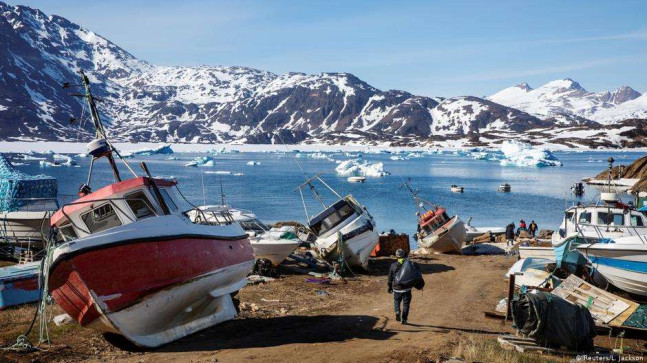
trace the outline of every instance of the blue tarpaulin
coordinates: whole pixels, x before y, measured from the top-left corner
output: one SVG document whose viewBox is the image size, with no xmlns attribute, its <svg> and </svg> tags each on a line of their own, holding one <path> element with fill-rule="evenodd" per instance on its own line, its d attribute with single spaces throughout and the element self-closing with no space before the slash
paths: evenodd
<svg viewBox="0 0 647 363">
<path fill-rule="evenodd" d="M 55 178 L 45 175 L 29 175 L 16 170 L 10 162 L 4 155 L 0 154 L 0 211 L 15 211 L 30 203 L 29 199 L 35 198 L 38 199 L 56 199 L 58 191 L 58 184 Z"/>
</svg>

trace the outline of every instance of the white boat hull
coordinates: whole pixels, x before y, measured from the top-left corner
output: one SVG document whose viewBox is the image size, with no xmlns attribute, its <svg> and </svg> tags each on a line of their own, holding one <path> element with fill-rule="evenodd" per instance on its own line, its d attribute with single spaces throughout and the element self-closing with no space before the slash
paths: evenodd
<svg viewBox="0 0 647 363">
<path fill-rule="evenodd" d="M 455 253 L 462 254 L 462 247 L 467 235 L 464 223 L 456 215 L 447 227 L 440 227 L 445 230 L 437 234 L 429 235 L 417 241 L 424 248 L 433 250 L 436 253 Z"/>
<path fill-rule="evenodd" d="M 354 266 L 368 269 L 368 261 L 371 253 L 379 241 L 379 234 L 373 225 L 372 229 L 368 229 L 353 237 L 343 241 L 344 249 L 343 248 L 344 259 L 349 266 Z M 325 259 L 331 262 L 340 260 L 337 245 L 337 234 L 333 233 L 325 238 L 319 238 L 315 243 Z M 345 235 L 348 235 L 361 228 L 372 222 L 367 219 L 363 214 L 351 222 L 343 226 L 338 231 Z"/>
<path fill-rule="evenodd" d="M 587 258 L 591 264 L 605 279 L 618 288 L 637 295 L 647 296 L 647 244 L 638 242 L 633 244 L 609 243 L 598 243 L 581 245 L 576 248 Z"/>
<path fill-rule="evenodd" d="M 145 347 L 157 347 L 191 334 L 198 331 L 234 318 L 237 314 L 230 295 L 245 286 L 246 282 L 245 276 L 253 266 L 253 262 L 249 261 L 221 269 L 210 274 L 156 293 L 125 309 L 103 315 L 86 326 L 104 332 L 120 334 L 135 344 Z M 109 297 L 95 297 L 95 301 L 100 301 Z M 214 290 L 213 286 L 221 286 Z"/>
<path fill-rule="evenodd" d="M 301 241 L 297 240 L 290 240 L 286 239 L 274 240 L 262 239 L 258 240 L 250 239 L 254 255 L 256 259 L 266 259 L 272 262 L 273 266 L 278 266 L 287 257 L 300 245 Z"/>
<path fill-rule="evenodd" d="M 519 247 L 519 256 L 521 259 L 528 258 L 538 258 L 550 260 L 555 262 L 555 253 L 553 247 Z"/>
</svg>

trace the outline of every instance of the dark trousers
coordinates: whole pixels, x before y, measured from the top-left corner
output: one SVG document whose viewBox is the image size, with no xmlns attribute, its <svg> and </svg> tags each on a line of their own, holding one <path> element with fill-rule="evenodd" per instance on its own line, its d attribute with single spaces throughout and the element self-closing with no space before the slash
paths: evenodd
<svg viewBox="0 0 647 363">
<path fill-rule="evenodd" d="M 402 320 L 406 321 L 408 317 L 410 303 L 412 298 L 412 294 L 411 290 L 404 292 L 394 292 L 394 306 L 396 315 L 401 315 Z M 400 305 L 402 301 L 402 310 L 401 312 Z"/>
</svg>

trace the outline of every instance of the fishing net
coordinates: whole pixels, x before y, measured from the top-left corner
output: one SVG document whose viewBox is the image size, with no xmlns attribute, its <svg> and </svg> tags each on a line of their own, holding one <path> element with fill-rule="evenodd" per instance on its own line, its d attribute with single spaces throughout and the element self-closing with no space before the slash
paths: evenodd
<svg viewBox="0 0 647 363">
<path fill-rule="evenodd" d="M 23 207 L 34 202 L 33 199 L 54 199 L 57 197 L 58 187 L 57 180 L 52 177 L 44 175 L 36 175 L 36 176 L 25 174 L 15 169 L 8 159 L 4 155 L 0 154 L 0 211 L 6 211 L 10 212 L 19 210 Z"/>
</svg>

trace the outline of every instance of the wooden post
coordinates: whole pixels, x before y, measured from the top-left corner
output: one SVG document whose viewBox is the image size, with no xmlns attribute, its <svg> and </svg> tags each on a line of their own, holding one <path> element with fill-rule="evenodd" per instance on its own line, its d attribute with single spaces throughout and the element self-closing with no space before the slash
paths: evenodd
<svg viewBox="0 0 647 363">
<path fill-rule="evenodd" d="M 511 302 L 514 296 L 515 282 L 515 278 L 516 274 L 523 275 L 523 273 L 514 273 L 509 276 L 508 296 L 507 300 L 506 319 L 504 320 L 511 320 L 512 316 L 511 309 Z"/>
</svg>

